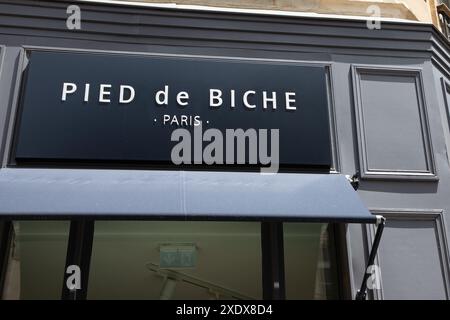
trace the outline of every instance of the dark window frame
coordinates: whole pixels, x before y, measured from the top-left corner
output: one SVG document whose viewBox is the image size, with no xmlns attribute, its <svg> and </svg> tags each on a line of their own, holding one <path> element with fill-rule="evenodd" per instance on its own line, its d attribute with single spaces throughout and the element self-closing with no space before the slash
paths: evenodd
<svg viewBox="0 0 450 320">
<path fill-rule="evenodd" d="M 9 257 L 11 245 L 12 233 L 12 222 L 8 220 L 3 220 L 5 221 L 0 221 L 0 300 L 3 296 L 3 292 L 8 264 Z"/>
<path fill-rule="evenodd" d="M 95 221 L 103 220 L 128 221 L 142 221 L 147 220 L 142 218 L 118 219 L 114 217 L 82 217 L 69 219 L 68 217 L 38 217 L 16 216 L 13 221 L 65 220 L 70 222 L 69 238 L 66 251 L 65 269 L 60 271 L 64 273 L 62 287 L 61 300 L 86 300 L 89 287 L 89 275 L 95 226 Z M 262 283 L 264 300 L 286 300 L 285 268 L 284 261 L 285 254 L 284 249 L 283 221 L 259 221 L 261 229 Z M 351 299 L 347 253 L 344 224 L 330 223 L 330 227 L 333 228 L 334 253 L 336 257 L 338 295 L 338 299 Z M 13 235 L 12 228 L 13 219 L 0 219 L 0 298 L 3 293 L 10 248 Z M 81 289 L 72 291 L 67 288 L 66 281 L 70 275 L 66 272 L 68 265 L 79 265 L 81 272 Z"/>
</svg>

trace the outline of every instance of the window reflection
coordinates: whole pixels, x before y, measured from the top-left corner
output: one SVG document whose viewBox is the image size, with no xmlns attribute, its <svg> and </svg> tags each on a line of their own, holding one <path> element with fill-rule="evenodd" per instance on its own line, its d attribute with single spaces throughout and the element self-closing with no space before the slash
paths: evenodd
<svg viewBox="0 0 450 320">
<path fill-rule="evenodd" d="M 70 222 L 66 221 L 17 221 L 13 223 L 13 234 L 10 249 L 2 298 L 8 300 L 15 299 L 60 299 L 62 290 L 63 279 Z"/>
<path fill-rule="evenodd" d="M 286 295 L 287 299 L 338 299 L 338 282 L 337 280 L 333 225 L 328 224 L 308 223 L 284 223 L 284 241 L 285 261 Z"/>
<path fill-rule="evenodd" d="M 262 299 L 260 223 L 246 222 L 118 222 L 96 221 L 88 293 L 88 299 Z"/>
</svg>

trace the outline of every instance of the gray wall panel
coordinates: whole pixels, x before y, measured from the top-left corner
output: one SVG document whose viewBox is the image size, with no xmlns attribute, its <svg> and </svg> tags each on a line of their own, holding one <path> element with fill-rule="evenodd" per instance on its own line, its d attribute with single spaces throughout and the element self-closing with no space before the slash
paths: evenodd
<svg viewBox="0 0 450 320">
<path fill-rule="evenodd" d="M 388 222 L 382 245 L 380 251 L 380 255 L 385 299 L 396 299 L 404 297 L 404 291 L 406 288 L 409 292 L 409 298 L 416 299 L 444 299 L 447 297 L 445 291 L 442 274 L 442 270 L 439 264 L 439 253 L 435 235 L 435 223 L 432 221 L 421 222 L 413 221 L 395 221 L 393 220 Z"/>
<path fill-rule="evenodd" d="M 415 77 L 365 74 L 361 76 L 362 105 L 364 116 L 368 161 L 369 168 L 385 170 L 409 170 L 428 171 L 428 166 L 424 146 L 423 132 L 420 128 L 420 116 Z M 397 119 L 402 119 L 400 124 Z"/>
<path fill-rule="evenodd" d="M 438 97 L 441 102 L 441 106 L 440 110 L 442 115 L 442 119 L 444 131 L 444 136 L 446 140 L 446 147 L 447 145 L 446 152 L 447 159 L 450 165 L 449 149 L 450 145 L 450 79 L 442 75 L 437 77 L 441 80 L 437 83 L 438 93 Z"/>
<path fill-rule="evenodd" d="M 421 75 L 421 71 L 412 69 L 396 69 L 389 67 L 357 66 L 353 67 L 356 116 L 360 163 L 363 178 L 406 179 L 436 179 L 426 105 L 424 98 Z"/>
<path fill-rule="evenodd" d="M 382 291 L 377 291 L 377 296 L 386 299 L 448 299 L 449 293 L 449 272 L 448 247 L 445 232 L 445 226 L 442 219 L 442 214 L 440 210 L 426 211 L 411 211 L 399 210 L 398 212 L 390 211 L 376 210 L 377 214 L 384 214 L 387 218 L 387 223 L 379 251 L 378 260 L 382 277 Z M 408 296 L 404 295 L 407 290 Z"/>
</svg>

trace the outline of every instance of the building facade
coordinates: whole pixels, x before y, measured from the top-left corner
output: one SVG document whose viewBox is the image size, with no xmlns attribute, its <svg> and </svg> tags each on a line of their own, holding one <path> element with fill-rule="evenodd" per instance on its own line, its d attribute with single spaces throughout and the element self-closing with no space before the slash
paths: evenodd
<svg viewBox="0 0 450 320">
<path fill-rule="evenodd" d="M 345 192 L 329 187 L 314 175 L 349 176 L 361 201 L 374 216 L 384 216 L 386 224 L 372 269 L 377 275 L 369 285 L 369 299 L 450 299 L 449 217 L 450 205 L 450 47 L 447 36 L 449 11 L 445 1 L 211 1 L 154 2 L 0 0 L 0 231 L 0 285 L 3 299 L 272 299 L 353 299 L 362 283 L 377 228 L 360 218 L 325 215 L 301 205 L 314 198 L 315 209 L 346 211 Z M 132 147 L 146 131 L 131 128 L 146 128 L 135 114 L 134 123 L 123 125 L 127 117 L 120 113 L 117 127 L 108 127 L 108 121 L 116 121 L 108 110 L 139 97 L 140 84 L 153 83 L 155 78 L 176 82 L 168 90 L 192 92 L 211 83 L 229 83 L 222 97 L 234 107 L 225 92 L 251 89 L 255 97 L 275 78 L 274 90 L 301 88 L 296 97 L 314 110 L 294 119 L 288 94 L 272 112 L 274 120 L 291 129 L 312 136 L 280 141 L 280 149 L 289 149 L 293 159 L 309 166 L 294 168 L 288 167 L 278 180 L 244 180 L 247 170 L 220 168 L 216 176 L 207 165 L 198 172 L 183 168 L 183 181 L 197 181 L 202 197 L 171 210 L 179 184 L 164 184 L 181 173 L 178 168 L 150 161 Z M 78 98 L 77 106 L 102 105 L 92 123 L 76 113 L 63 115 L 57 109 L 74 97 Z M 65 286 L 72 267 L 81 269 L 81 290 L 70 290 Z M 281 199 L 299 213 L 289 217 L 281 204 L 266 197 L 281 190 L 292 197 Z M 128 129 L 136 140 L 110 142 L 110 133 Z M 63 84 L 63 96 L 51 101 L 53 79 Z M 309 182 L 303 191 L 288 193 L 295 180 Z M 234 183 L 228 198 L 221 200 L 214 190 L 230 191 L 220 184 Z M 326 110 L 327 121 L 308 124 L 309 116 L 317 121 L 319 110 Z M 167 95 L 181 107 L 185 98 Z M 151 151 L 152 160 L 161 160 L 157 151 Z M 133 77 L 142 80 L 130 90 Z M 194 116 L 183 108 L 179 116 Z M 163 80 L 154 89 L 165 90 Z M 244 107 L 254 107 L 244 97 Z M 330 153 L 322 157 L 323 147 Z M 94 88 L 94 83 L 109 86 Z"/>
</svg>

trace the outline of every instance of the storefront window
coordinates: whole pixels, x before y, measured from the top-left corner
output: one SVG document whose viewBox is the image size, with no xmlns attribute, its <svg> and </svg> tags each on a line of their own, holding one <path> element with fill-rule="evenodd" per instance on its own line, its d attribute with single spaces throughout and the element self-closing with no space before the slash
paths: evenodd
<svg viewBox="0 0 450 320">
<path fill-rule="evenodd" d="M 262 280 L 260 223 L 245 222 L 120 222 L 96 221 L 87 299 L 262 299 Z"/>
<path fill-rule="evenodd" d="M 285 261 L 286 295 L 286 299 L 338 299 L 338 287 L 335 251 L 334 245 L 333 226 L 328 224 L 308 223 L 284 223 L 284 241 Z"/>
<path fill-rule="evenodd" d="M 2 297 L 4 299 L 61 299 L 62 288 L 70 222 L 66 221 L 17 221 L 13 223 L 13 234 L 9 251 L 9 255 Z"/>
<path fill-rule="evenodd" d="M 262 269 L 261 222 L 210 222 L 142 221 L 96 221 L 91 257 L 87 295 L 88 299 L 173 299 L 188 300 L 231 299 L 262 299 Z M 69 221 L 14 221 L 2 299 L 61 299 L 64 270 L 70 226 Z M 339 299 L 339 293 L 333 229 L 333 225 L 312 223 L 283 223 L 284 239 L 286 299 Z"/>
</svg>

